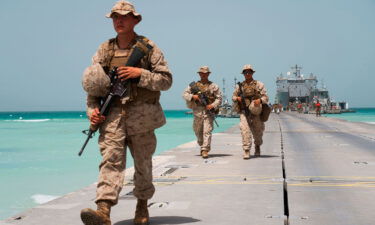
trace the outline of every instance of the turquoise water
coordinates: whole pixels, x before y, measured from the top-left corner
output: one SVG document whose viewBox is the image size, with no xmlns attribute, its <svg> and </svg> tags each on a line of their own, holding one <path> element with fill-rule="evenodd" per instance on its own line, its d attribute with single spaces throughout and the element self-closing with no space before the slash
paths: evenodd
<svg viewBox="0 0 375 225">
<path fill-rule="evenodd" d="M 351 113 L 333 114 L 326 114 L 327 117 L 330 117 L 337 118 L 349 121 L 358 122 L 364 122 L 368 123 L 375 124 L 375 108 L 354 108 L 352 109 L 356 111 L 355 113 Z"/>
<path fill-rule="evenodd" d="M 0 112 L 0 211 L 0 220 L 6 218 L 51 199 L 79 189 L 93 183 L 97 180 L 99 162 L 101 158 L 97 147 L 97 136 L 89 142 L 82 156 L 78 158 L 77 154 L 84 141 L 85 137 L 80 131 L 88 128 L 88 122 L 84 112 Z M 165 111 L 167 119 L 167 124 L 156 131 L 158 142 L 156 155 L 164 151 L 196 139 L 192 130 L 192 124 L 193 116 L 184 114 L 186 111 L 172 111 Z M 215 127 L 214 132 L 221 132 L 238 123 L 238 119 L 222 118 L 217 118 L 220 128 Z M 128 157 L 127 167 L 133 166 L 132 159 Z"/>
</svg>

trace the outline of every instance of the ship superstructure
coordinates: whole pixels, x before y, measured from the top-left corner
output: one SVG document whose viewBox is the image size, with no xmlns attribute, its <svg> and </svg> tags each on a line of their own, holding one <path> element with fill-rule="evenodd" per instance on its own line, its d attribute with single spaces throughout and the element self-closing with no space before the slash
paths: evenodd
<svg viewBox="0 0 375 225">
<path fill-rule="evenodd" d="M 287 76 L 279 75 L 276 80 L 277 92 L 275 100 L 277 104 L 281 104 L 286 107 L 292 103 L 296 102 L 303 103 L 311 103 L 314 99 L 319 99 L 325 101 L 329 98 L 328 90 L 324 88 L 317 88 L 318 81 L 316 76 L 311 73 L 308 77 L 304 77 L 301 73 L 302 67 L 296 65 L 293 67 L 291 67 L 292 71 L 287 73 Z"/>
<path fill-rule="evenodd" d="M 305 77 L 301 72 L 302 67 L 296 65 L 290 68 L 293 69 L 287 73 L 286 77 L 281 73 L 276 79 L 276 84 L 277 90 L 275 100 L 275 104 L 281 104 L 284 109 L 290 108 L 292 110 L 296 109 L 297 105 L 301 104 L 306 109 L 309 111 L 314 109 L 314 104 L 318 101 L 322 104 L 322 111 L 328 113 L 339 113 L 344 110 L 348 110 L 348 105 L 346 102 L 336 103 L 330 97 L 328 90 L 323 83 L 319 88 L 317 76 L 312 73 Z"/>
</svg>

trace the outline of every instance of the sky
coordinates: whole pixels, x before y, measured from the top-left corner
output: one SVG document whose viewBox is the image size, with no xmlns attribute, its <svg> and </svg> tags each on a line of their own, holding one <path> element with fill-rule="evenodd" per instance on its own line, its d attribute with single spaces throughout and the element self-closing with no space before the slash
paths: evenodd
<svg viewBox="0 0 375 225">
<path fill-rule="evenodd" d="M 197 70 L 203 65 L 209 66 L 212 72 L 209 78 L 222 87 L 225 78 L 226 95 L 230 98 L 233 92 L 234 78 L 242 81 L 241 69 L 244 64 L 252 64 L 256 71 L 254 78 L 264 82 L 272 102 L 276 93 L 275 79 L 281 72 L 285 75 L 295 63 L 302 67 L 302 73 L 308 75 L 313 72 L 318 78 L 320 85 L 324 83 L 333 98 L 338 101 L 348 101 L 350 107 L 375 107 L 375 43 L 375 0 L 230 0 L 192 0 L 186 1 L 176 0 L 131 1 L 144 19 L 136 27 L 136 32 L 154 41 L 162 50 L 173 74 L 173 85 L 169 90 L 162 93 L 161 102 L 164 109 L 185 109 L 185 103 L 181 96 L 183 91 L 190 82 L 198 80 Z M 115 2 L 107 0 L 34 0 L 0 0 L 0 111 L 46 111 L 85 110 L 85 94 L 81 85 L 82 74 L 85 68 L 90 65 L 92 56 L 101 43 L 115 36 L 111 20 L 105 17 Z"/>
</svg>

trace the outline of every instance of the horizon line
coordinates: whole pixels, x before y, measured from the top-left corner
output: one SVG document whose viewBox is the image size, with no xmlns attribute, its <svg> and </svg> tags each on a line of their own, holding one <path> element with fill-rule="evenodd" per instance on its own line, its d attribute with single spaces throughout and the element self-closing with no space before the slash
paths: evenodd
<svg viewBox="0 0 375 225">
<path fill-rule="evenodd" d="M 13 110 L 7 111 L 9 110 L 3 110 L 5 111 L 0 110 L 0 113 L 4 113 L 19 112 L 86 112 L 86 110 L 23 110 L 17 111 Z M 163 109 L 163 111 L 191 111 L 191 109 L 186 108 L 184 109 Z M 375 108 L 375 106 L 360 106 L 356 107 L 350 107 L 349 109 L 366 108 Z"/>
</svg>

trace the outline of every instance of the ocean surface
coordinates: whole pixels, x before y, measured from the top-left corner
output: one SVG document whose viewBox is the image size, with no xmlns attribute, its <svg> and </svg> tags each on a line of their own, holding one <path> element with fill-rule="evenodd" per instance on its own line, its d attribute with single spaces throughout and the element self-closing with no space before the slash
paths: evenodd
<svg viewBox="0 0 375 225">
<path fill-rule="evenodd" d="M 81 157 L 76 156 L 86 137 L 81 131 L 87 129 L 89 125 L 85 112 L 0 112 L 0 220 L 5 219 L 29 208 L 82 188 L 96 182 L 98 174 L 98 167 L 101 157 L 98 150 L 97 135 L 90 141 Z M 192 115 L 185 114 L 185 110 L 165 111 L 168 124 L 156 130 L 158 143 L 155 155 L 184 143 L 195 140 L 195 136 L 192 130 Z M 214 132 L 222 132 L 239 122 L 238 118 L 217 118 L 220 127 L 215 127 Z M 128 151 L 127 167 L 131 167 L 133 163 Z"/>
<path fill-rule="evenodd" d="M 356 111 L 353 113 L 332 114 L 324 114 L 325 116 L 330 117 L 337 118 L 349 121 L 356 122 L 363 122 L 373 124 L 375 124 L 375 108 L 351 108 Z"/>
</svg>

